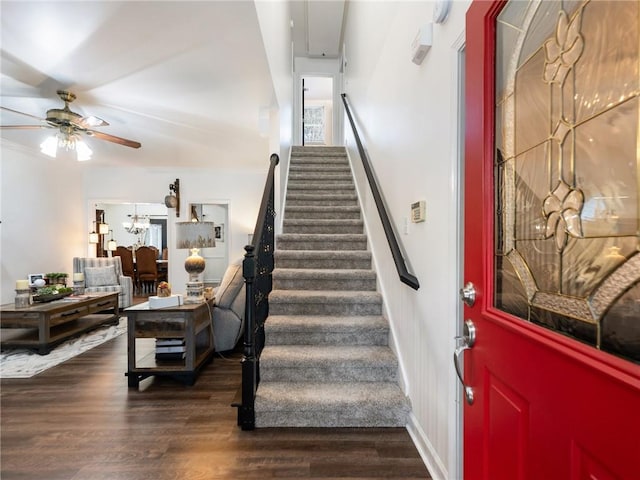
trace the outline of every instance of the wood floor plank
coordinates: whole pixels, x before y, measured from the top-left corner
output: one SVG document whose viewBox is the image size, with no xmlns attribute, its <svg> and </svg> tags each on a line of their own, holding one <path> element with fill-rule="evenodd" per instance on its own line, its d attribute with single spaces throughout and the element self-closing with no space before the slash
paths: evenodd
<svg viewBox="0 0 640 480">
<path fill-rule="evenodd" d="M 195 384 L 190 387 L 169 378 L 149 378 L 141 382 L 139 390 L 127 388 L 126 336 L 121 336 L 30 379 L 5 379 L 0 382 L 0 477 L 4 480 L 120 480 L 192 480 L 288 478 L 297 479 L 424 479 L 430 477 L 407 431 L 401 428 L 352 429 L 265 429 L 245 433 L 236 426 L 236 410 L 230 406 L 240 384 L 240 352 L 217 358 L 202 371 Z"/>
</svg>

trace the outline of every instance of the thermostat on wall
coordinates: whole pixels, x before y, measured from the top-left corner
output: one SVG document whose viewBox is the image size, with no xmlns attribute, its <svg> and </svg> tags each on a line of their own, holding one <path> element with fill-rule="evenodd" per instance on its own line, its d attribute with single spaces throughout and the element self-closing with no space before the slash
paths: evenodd
<svg viewBox="0 0 640 480">
<path fill-rule="evenodd" d="M 412 223 L 418 223 L 426 221 L 426 201 L 419 201 L 411 204 L 411 219 Z"/>
</svg>

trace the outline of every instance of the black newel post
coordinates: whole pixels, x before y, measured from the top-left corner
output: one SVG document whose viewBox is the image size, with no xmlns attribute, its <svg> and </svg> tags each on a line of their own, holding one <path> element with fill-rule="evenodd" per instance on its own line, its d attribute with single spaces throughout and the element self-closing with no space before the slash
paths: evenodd
<svg viewBox="0 0 640 480">
<path fill-rule="evenodd" d="M 253 289 L 253 284 L 255 277 L 256 269 L 256 265 L 253 245 L 246 245 L 245 248 L 246 253 L 243 262 L 243 276 L 245 280 L 246 295 L 245 304 L 244 355 L 242 361 L 242 404 L 238 410 L 238 425 L 244 430 L 252 430 L 255 426 L 254 399 L 257 382 L 257 374 L 256 355 L 254 339 L 255 331 L 255 325 L 253 301 L 254 296 Z"/>
</svg>

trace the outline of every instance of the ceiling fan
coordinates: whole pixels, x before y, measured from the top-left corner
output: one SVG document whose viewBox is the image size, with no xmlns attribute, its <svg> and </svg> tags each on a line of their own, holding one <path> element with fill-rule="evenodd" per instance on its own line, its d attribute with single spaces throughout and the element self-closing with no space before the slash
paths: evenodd
<svg viewBox="0 0 640 480">
<path fill-rule="evenodd" d="M 66 90 L 58 90 L 57 93 L 60 98 L 65 104 L 63 109 L 54 108 L 46 111 L 46 118 L 42 118 L 5 107 L 0 107 L 0 109 L 12 112 L 39 120 L 41 123 L 37 125 L 0 125 L 1 129 L 26 129 L 55 128 L 59 129 L 58 138 L 58 146 L 62 146 L 68 148 L 74 148 L 76 142 L 79 138 L 80 133 L 93 137 L 133 148 L 141 148 L 141 143 L 94 130 L 95 127 L 100 127 L 110 125 L 104 120 L 94 116 L 85 117 L 73 111 L 69 108 L 69 103 L 73 102 L 76 98 L 75 94 Z"/>
</svg>

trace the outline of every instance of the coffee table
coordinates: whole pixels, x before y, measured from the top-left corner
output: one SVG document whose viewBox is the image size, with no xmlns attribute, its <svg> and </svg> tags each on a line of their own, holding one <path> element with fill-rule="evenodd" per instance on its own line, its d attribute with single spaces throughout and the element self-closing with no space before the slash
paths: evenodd
<svg viewBox="0 0 640 480">
<path fill-rule="evenodd" d="M 193 385 L 201 368 L 212 359 L 214 351 L 212 317 L 214 303 L 213 299 L 203 303 L 153 309 L 146 302 L 124 309 L 128 323 L 128 369 L 126 373 L 129 387 L 138 387 L 140 380 L 150 376 L 170 376 L 178 379 L 189 385 Z M 173 360 L 157 360 L 155 350 L 140 358 L 136 358 L 136 340 L 143 338 L 168 339 L 184 339 L 184 357 Z"/>
<path fill-rule="evenodd" d="M 94 293 L 83 295 L 78 298 L 71 297 L 46 303 L 36 303 L 25 308 L 16 308 L 13 303 L 0 305 L 0 326 L 3 330 L 0 341 L 1 347 L 19 347 L 33 349 L 42 355 L 48 354 L 55 346 L 68 339 L 104 324 L 112 323 L 117 324 L 119 320 L 118 292 L 109 293 Z"/>
</svg>

